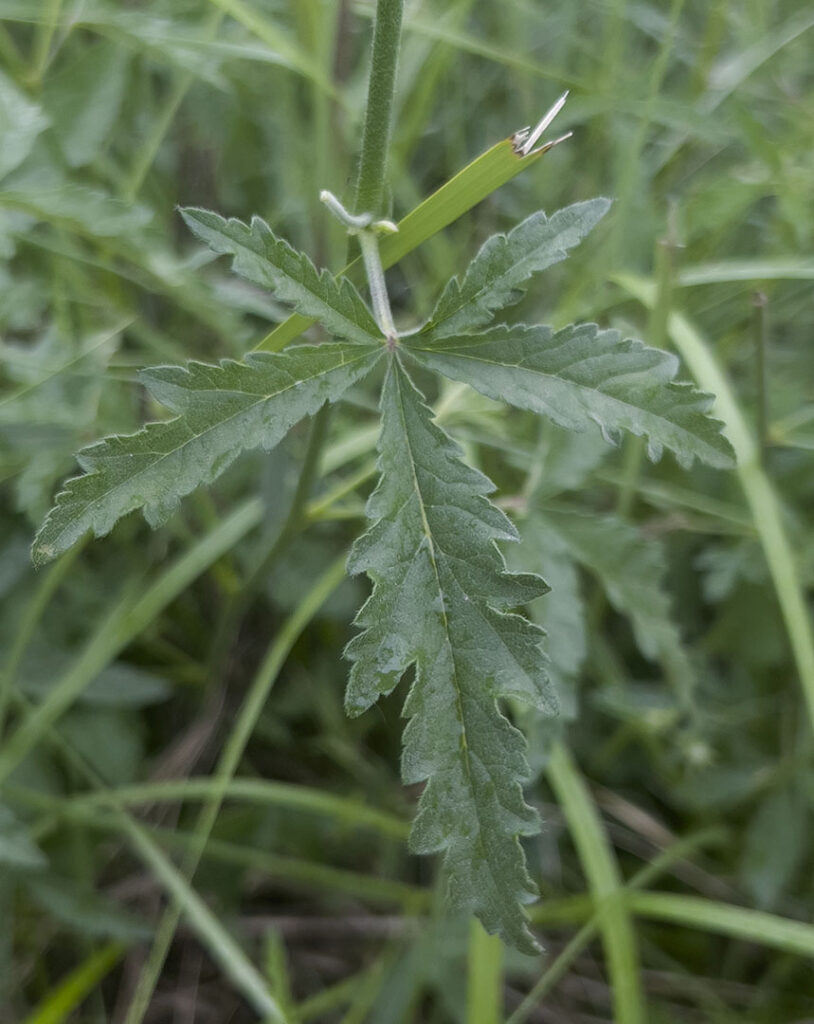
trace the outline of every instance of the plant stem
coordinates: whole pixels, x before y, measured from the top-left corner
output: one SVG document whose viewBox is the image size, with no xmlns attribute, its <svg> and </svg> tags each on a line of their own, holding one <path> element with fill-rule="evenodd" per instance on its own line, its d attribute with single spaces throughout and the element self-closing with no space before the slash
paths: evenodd
<svg viewBox="0 0 814 1024">
<path fill-rule="evenodd" d="M 392 316 L 378 243 L 378 233 L 396 233 L 398 229 L 391 221 L 385 220 L 373 221 L 372 213 L 351 214 L 329 190 L 321 190 L 320 199 L 346 228 L 349 237 L 358 237 L 369 286 L 375 316 L 378 326 L 389 342 L 395 343 L 397 335 Z"/>
<path fill-rule="evenodd" d="M 385 189 L 385 173 L 392 123 L 392 116 L 404 0 L 377 0 L 367 102 L 355 202 L 356 213 L 369 212 L 375 216 L 381 214 Z"/>
<path fill-rule="evenodd" d="M 535 153 L 521 158 L 514 150 L 510 137 L 490 147 L 409 212 L 398 224 L 398 232 L 382 238 L 380 252 L 383 268 L 387 269 L 452 223 L 521 172 L 534 166 L 543 154 Z M 280 351 L 316 321 L 299 313 L 293 313 L 256 344 L 255 350 L 268 351 Z M 338 276 L 347 276 L 358 283 L 360 279 L 361 257 L 356 257 L 340 270 Z"/>
</svg>

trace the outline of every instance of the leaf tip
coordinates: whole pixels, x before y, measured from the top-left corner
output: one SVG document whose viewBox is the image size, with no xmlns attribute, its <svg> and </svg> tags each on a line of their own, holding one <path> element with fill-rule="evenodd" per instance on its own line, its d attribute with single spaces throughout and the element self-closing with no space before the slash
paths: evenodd
<svg viewBox="0 0 814 1024">
<path fill-rule="evenodd" d="M 182 206 L 176 203 L 175 210 L 188 225 L 190 220 L 194 218 L 195 213 L 199 212 L 199 208 L 187 206 Z"/>
<path fill-rule="evenodd" d="M 207 219 L 217 215 L 203 208 L 189 206 L 185 207 L 179 205 L 175 208 L 190 231 L 203 241 L 208 243 L 209 239 L 202 233 L 206 230 L 207 224 Z"/>
<path fill-rule="evenodd" d="M 36 538 L 31 547 L 31 560 L 35 569 L 41 568 L 56 557 L 56 551 L 50 545 L 38 543 Z"/>
<path fill-rule="evenodd" d="M 44 522 L 35 536 L 30 549 L 31 561 L 35 569 L 40 569 L 63 554 L 79 540 L 82 535 L 72 537 L 65 541 L 63 533 L 58 532 L 55 540 L 49 534 L 49 528 L 52 524 L 53 515 L 58 511 L 58 505 L 55 505 L 48 514 Z"/>
<path fill-rule="evenodd" d="M 738 459 L 734 448 L 729 440 L 723 432 L 718 433 L 718 444 L 714 458 L 710 458 L 705 461 L 714 468 L 724 471 L 728 471 L 736 469 L 738 465 Z"/>
</svg>

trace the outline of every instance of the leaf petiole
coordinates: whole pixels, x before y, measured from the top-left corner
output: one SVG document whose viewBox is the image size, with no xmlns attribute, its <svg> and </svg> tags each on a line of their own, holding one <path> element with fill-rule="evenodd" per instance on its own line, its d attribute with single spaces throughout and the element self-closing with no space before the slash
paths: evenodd
<svg viewBox="0 0 814 1024">
<path fill-rule="evenodd" d="M 376 233 L 370 230 L 361 230 L 358 235 L 369 286 L 374 316 L 387 341 L 388 348 L 392 350 L 397 344 L 398 335 L 393 320 L 378 245 L 378 239 Z"/>
<path fill-rule="evenodd" d="M 375 319 L 391 350 L 396 347 L 399 336 L 394 324 L 378 244 L 378 234 L 394 234 L 399 228 L 390 220 L 374 220 L 371 213 L 351 214 L 336 196 L 328 190 L 321 190 L 320 199 L 345 227 L 349 235 L 358 237 L 369 286 Z"/>
</svg>

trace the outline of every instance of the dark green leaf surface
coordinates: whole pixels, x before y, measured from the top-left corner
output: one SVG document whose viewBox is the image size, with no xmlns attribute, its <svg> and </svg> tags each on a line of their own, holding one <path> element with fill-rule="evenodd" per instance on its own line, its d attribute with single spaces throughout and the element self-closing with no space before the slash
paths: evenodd
<svg viewBox="0 0 814 1024">
<path fill-rule="evenodd" d="M 82 886 L 71 879 L 60 875 L 50 873 L 33 876 L 26 879 L 26 888 L 32 898 L 52 916 L 80 934 L 96 935 L 121 939 L 125 941 L 142 940 L 151 936 L 150 928 L 134 916 L 120 907 L 109 897 L 88 887 Z"/>
<path fill-rule="evenodd" d="M 465 382 L 488 397 L 545 415 L 564 428 L 581 431 L 595 422 L 608 440 L 614 441 L 621 430 L 646 437 L 649 457 L 657 460 L 665 447 L 673 451 L 682 465 L 691 466 L 694 456 L 715 467 L 732 467 L 733 455 L 729 442 L 720 432 L 721 424 L 706 414 L 713 399 L 690 385 L 672 382 L 679 364 L 673 356 L 624 337 L 616 330 L 601 330 L 594 324 L 571 325 L 555 332 L 548 326 L 499 326 L 481 334 L 426 341 L 418 336 L 405 340 L 405 347 L 421 364 L 458 381 Z"/>
<path fill-rule="evenodd" d="M 531 517 L 524 531 L 524 538 L 541 527 L 547 539 L 554 536 L 574 560 L 599 578 L 612 605 L 630 620 L 638 647 L 647 658 L 663 661 L 674 682 L 685 695 L 694 687 L 695 675 L 672 615 L 671 604 L 665 585 L 666 566 L 660 543 L 643 535 L 639 529 L 619 518 L 611 516 L 588 516 L 575 510 L 563 511 L 546 510 Z"/>
<path fill-rule="evenodd" d="M 550 593 L 534 607 L 533 619 L 547 631 L 546 650 L 549 660 L 549 675 L 556 685 L 564 715 L 575 714 L 574 701 L 571 690 L 584 662 L 588 645 L 588 630 L 587 615 L 581 592 L 578 570 L 565 541 L 548 524 L 544 516 L 536 514 L 524 519 L 520 525 L 521 545 L 511 551 L 510 565 L 523 567 L 541 573 L 552 588 Z"/>
<path fill-rule="evenodd" d="M 567 252 L 584 238 L 609 209 L 610 201 L 602 197 L 566 207 L 548 218 L 543 211 L 535 212 L 506 235 L 496 234 L 486 241 L 470 265 L 462 281 L 454 278 L 447 284 L 423 332 L 437 338 L 450 336 L 489 323 L 494 311 L 517 301 L 523 296 L 525 282 L 534 274 L 566 258 Z"/>
<path fill-rule="evenodd" d="M 140 507 L 152 527 L 165 522 L 182 497 L 202 484 L 210 483 L 232 463 L 241 450 L 257 447 L 272 449 L 298 420 L 317 411 L 326 401 L 335 401 L 352 384 L 368 373 L 384 349 L 380 346 L 325 344 L 318 346 L 297 346 L 279 354 L 261 353 L 248 356 L 244 362 L 224 361 L 217 366 L 194 362 L 185 367 L 159 367 L 143 371 L 141 378 L 153 396 L 179 416 L 174 420 L 150 424 L 134 435 L 111 437 L 83 450 L 77 457 L 86 474 L 69 480 L 35 540 L 33 556 L 38 565 L 58 555 L 91 529 L 98 537 L 107 534 L 119 518 Z"/>
<path fill-rule="evenodd" d="M 740 876 L 759 907 L 765 909 L 776 905 L 781 895 L 799 870 L 807 852 L 810 832 L 807 795 L 803 786 L 791 782 L 761 798 L 746 830 L 740 865 Z"/>
<path fill-rule="evenodd" d="M 18 819 L 9 807 L 0 803 L 0 862 L 3 872 L 41 870 L 47 863 L 47 858 L 32 840 L 25 824 Z"/>
<path fill-rule="evenodd" d="M 363 631 L 346 648 L 353 663 L 346 699 L 347 712 L 357 716 L 396 686 L 409 666 L 416 664 L 416 678 L 404 705 L 409 721 L 404 737 L 403 774 L 407 784 L 427 781 L 411 836 L 411 849 L 422 854 L 445 850 L 452 904 L 474 910 L 487 928 L 529 953 L 535 949 L 520 905 L 535 898 L 535 888 L 526 871 L 518 836 L 538 832 L 538 816 L 524 801 L 520 784 L 528 773 L 523 737 L 498 710 L 497 698 L 514 697 L 553 714 L 556 704 L 545 675 L 540 630 L 519 615 L 506 612 L 546 592 L 540 577 L 508 573 L 495 541 L 518 539 L 513 525 L 485 496 L 493 488 L 489 480 L 460 460 L 460 449 L 438 426 L 397 357 L 391 360 L 382 396 L 382 430 L 379 444 L 381 480 L 367 507 L 371 528 L 355 543 L 348 566 L 352 572 L 366 571 L 374 582 L 373 593 L 356 618 Z"/>
<path fill-rule="evenodd" d="M 233 270 L 249 280 L 273 291 L 279 300 L 291 303 L 298 313 L 317 319 L 333 334 L 348 341 L 363 343 L 382 342 L 382 336 L 372 314 L 357 290 L 347 278 L 335 278 L 326 270 L 319 271 L 306 254 L 297 251 L 286 241 L 277 237 L 260 217 L 253 217 L 250 226 L 234 218 L 229 220 L 209 211 L 187 207 L 180 212 L 190 229 L 217 253 L 233 255 Z"/>
</svg>

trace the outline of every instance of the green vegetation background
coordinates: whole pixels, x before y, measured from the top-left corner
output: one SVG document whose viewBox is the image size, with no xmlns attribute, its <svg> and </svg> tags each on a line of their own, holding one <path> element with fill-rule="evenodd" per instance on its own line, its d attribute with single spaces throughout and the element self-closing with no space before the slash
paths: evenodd
<svg viewBox="0 0 814 1024">
<path fill-rule="evenodd" d="M 538 959 L 506 954 L 468 922 L 446 916 L 433 863 L 408 856 L 404 840 L 414 796 L 399 785 L 400 695 L 354 722 L 343 717 L 344 646 L 367 585 L 342 579 L 341 558 L 360 527 L 375 439 L 373 393 L 360 388 L 334 412 L 304 531 L 275 543 L 297 485 L 308 425 L 269 455 L 244 457 L 209 491 L 192 496 L 165 529 L 152 533 L 139 517 L 35 574 L 28 545 L 78 447 L 160 415 L 134 381 L 140 366 L 242 355 L 287 313 L 202 251 L 181 224 L 175 205 L 200 205 L 247 219 L 254 212 L 326 267 L 344 263 L 345 237 L 317 200 L 321 187 L 346 196 L 352 178 L 366 87 L 372 4 L 316 0 L 0 0 L 0 923 L 0 1022 L 257 1021 L 267 982 L 278 1019 L 357 1022 L 800 1021 L 814 1017 L 811 814 L 814 657 L 805 591 L 814 582 L 814 348 L 814 201 L 814 16 L 806 3 L 757 0 L 412 2 L 406 8 L 389 179 L 397 219 L 487 148 L 541 115 L 565 87 L 572 92 L 555 128 L 575 135 L 388 272 L 398 321 L 416 324 L 483 239 L 528 215 L 601 194 L 614 197 L 613 211 L 573 256 L 534 285 L 512 318 L 555 323 L 594 319 L 681 353 L 687 379 L 716 392 L 741 464 L 733 474 L 648 463 L 635 441 L 615 450 L 593 435 L 574 439 L 455 387 L 433 396 L 440 417 L 522 520 L 523 546 L 506 554 L 555 588 L 532 612 L 544 626 L 565 713 L 553 730 L 527 723 L 535 778 L 527 792 L 546 824 L 526 850 L 543 898 L 530 913 L 547 953 Z M 171 952 L 164 966 L 148 955 L 160 920 Z M 161 913 L 169 894 L 181 901 L 178 931 Z M 205 808 L 220 794 L 227 802 L 210 823 Z M 272 552 L 267 576 L 252 572 Z"/>
</svg>

